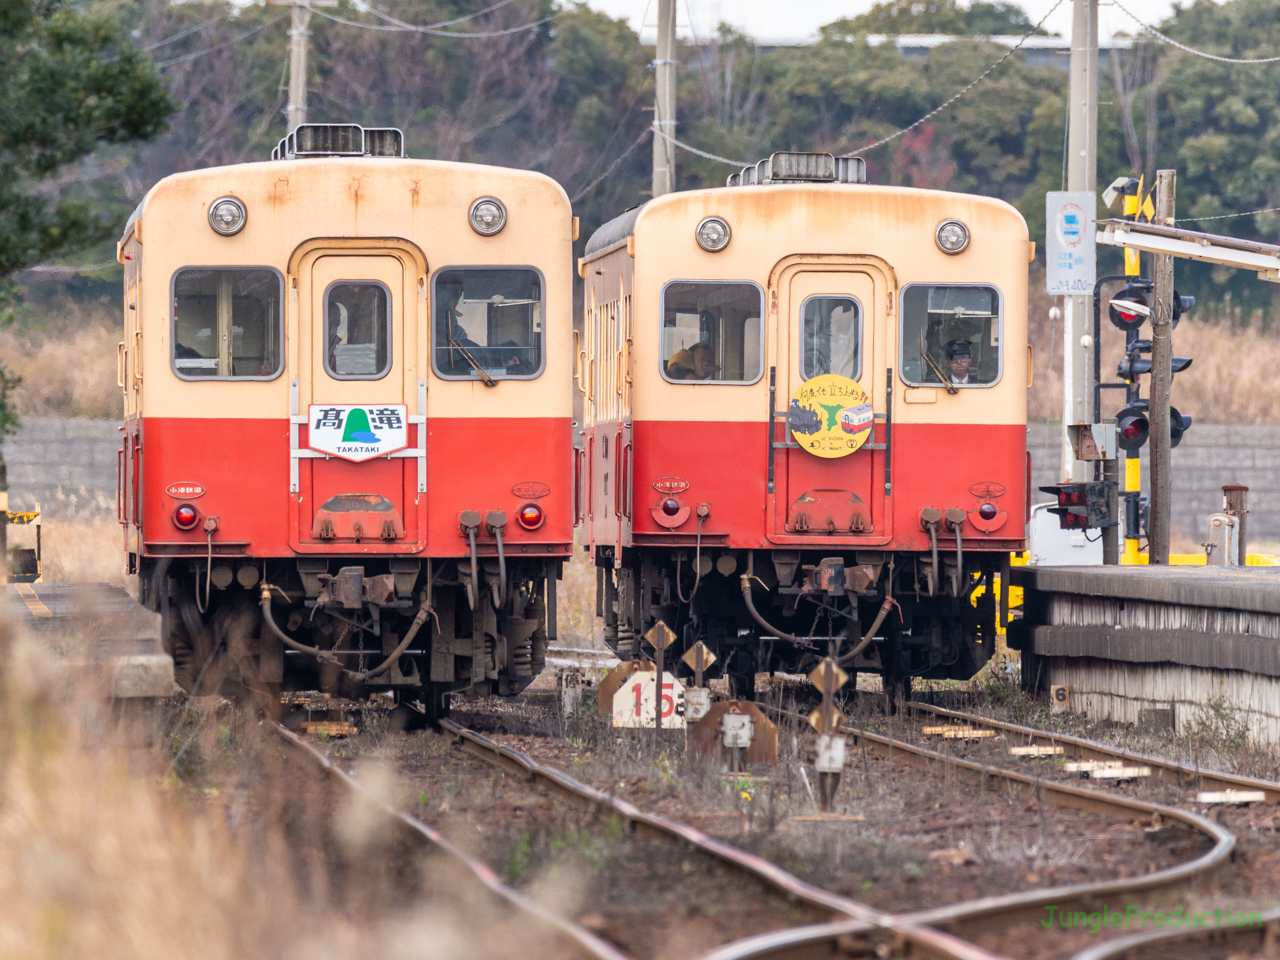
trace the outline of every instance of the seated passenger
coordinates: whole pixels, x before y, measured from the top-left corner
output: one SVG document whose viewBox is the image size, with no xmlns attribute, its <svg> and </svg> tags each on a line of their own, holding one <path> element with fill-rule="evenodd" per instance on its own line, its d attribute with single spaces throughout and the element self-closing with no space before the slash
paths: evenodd
<svg viewBox="0 0 1280 960">
<path fill-rule="evenodd" d="M 714 354 L 710 345 L 704 342 L 698 342 L 674 354 L 668 362 L 667 375 L 671 380 L 711 380 L 714 375 Z"/>
</svg>

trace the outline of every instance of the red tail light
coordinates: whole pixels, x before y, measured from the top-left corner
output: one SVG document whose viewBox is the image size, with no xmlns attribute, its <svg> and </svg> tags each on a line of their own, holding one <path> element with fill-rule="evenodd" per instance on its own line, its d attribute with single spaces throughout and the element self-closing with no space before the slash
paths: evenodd
<svg viewBox="0 0 1280 960">
<path fill-rule="evenodd" d="M 517 521 L 524 529 L 533 530 L 541 526 L 545 518 L 542 508 L 536 504 L 530 503 L 522 506 L 517 512 Z"/>
<path fill-rule="evenodd" d="M 173 514 L 173 522 L 180 530 L 191 530 L 196 526 L 199 520 L 199 514 L 195 507 L 189 504 L 181 504 L 175 510 Z"/>
</svg>

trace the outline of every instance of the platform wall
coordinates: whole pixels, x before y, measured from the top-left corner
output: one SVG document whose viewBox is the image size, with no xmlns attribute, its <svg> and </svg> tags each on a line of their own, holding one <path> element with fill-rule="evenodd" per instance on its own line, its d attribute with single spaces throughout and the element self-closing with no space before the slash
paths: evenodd
<svg viewBox="0 0 1280 960">
<path fill-rule="evenodd" d="M 1219 707 L 1247 726 L 1252 736 L 1262 743 L 1280 744 L 1280 678 L 1230 670 L 1218 670 L 1164 663 L 1149 664 L 1125 663 L 1087 658 L 1051 657 L 1048 662 L 1047 681 L 1048 685 L 1066 685 L 1069 689 L 1069 710 L 1086 714 L 1091 719 L 1137 725 L 1142 719 L 1142 711 L 1172 710 L 1175 731 L 1182 734 L 1195 727 L 1208 708 Z"/>
</svg>

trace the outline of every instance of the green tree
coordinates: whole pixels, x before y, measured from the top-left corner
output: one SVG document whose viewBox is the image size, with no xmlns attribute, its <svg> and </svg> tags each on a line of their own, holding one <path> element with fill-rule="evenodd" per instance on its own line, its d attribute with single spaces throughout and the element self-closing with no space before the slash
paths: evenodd
<svg viewBox="0 0 1280 960">
<path fill-rule="evenodd" d="M 102 216 L 88 200 L 52 196 L 40 186 L 64 166 L 87 156 L 100 145 L 150 139 L 159 134 L 174 106 L 151 60 L 109 19 L 84 15 L 53 0 L 0 0 L 0 277 L 55 256 L 64 255 L 112 235 L 119 225 L 114 218 Z"/>
<path fill-rule="evenodd" d="M 974 2 L 965 8 L 956 0 L 891 0 L 875 4 L 869 12 L 850 18 L 842 18 L 824 29 L 849 36 L 864 34 L 931 34 L 988 36 L 995 35 L 1020 35 L 1031 31 L 1033 24 L 1017 4 L 1000 0 L 996 2 Z M 1038 28 L 1035 33 L 1043 35 L 1047 32 Z"/>
<path fill-rule="evenodd" d="M 0 282 L 0 308 L 12 299 L 14 288 L 9 278 L 15 271 L 53 257 L 72 253 L 114 234 L 121 219 L 97 208 L 91 199 L 61 194 L 48 183 L 62 168 L 91 154 L 99 145 L 150 139 L 162 130 L 173 105 L 152 63 L 109 17 L 80 14 L 57 0 L 0 0 Z M 16 429 L 16 416 L 9 399 L 17 380 L 0 364 L 0 437 Z"/>
</svg>

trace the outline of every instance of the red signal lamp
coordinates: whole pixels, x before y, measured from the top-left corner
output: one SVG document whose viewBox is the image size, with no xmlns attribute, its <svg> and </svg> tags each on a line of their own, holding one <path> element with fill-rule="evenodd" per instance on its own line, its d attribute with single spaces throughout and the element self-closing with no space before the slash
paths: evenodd
<svg viewBox="0 0 1280 960">
<path fill-rule="evenodd" d="M 196 508 L 190 504 L 185 503 L 179 505 L 174 511 L 172 517 L 174 524 L 181 530 L 188 531 L 195 528 L 199 520 L 199 514 Z"/>
<path fill-rule="evenodd" d="M 516 514 L 517 521 L 525 530 L 534 530 L 540 527 L 545 519 L 545 515 L 541 507 L 534 503 L 527 503 L 519 508 Z"/>
<path fill-rule="evenodd" d="M 662 503 L 661 508 L 663 513 L 668 516 L 674 516 L 680 512 L 681 505 L 675 498 L 667 498 Z"/>
<path fill-rule="evenodd" d="M 981 505 L 978 511 L 979 515 L 983 520 L 990 521 L 994 519 L 999 511 L 994 503 L 986 502 Z"/>
</svg>

